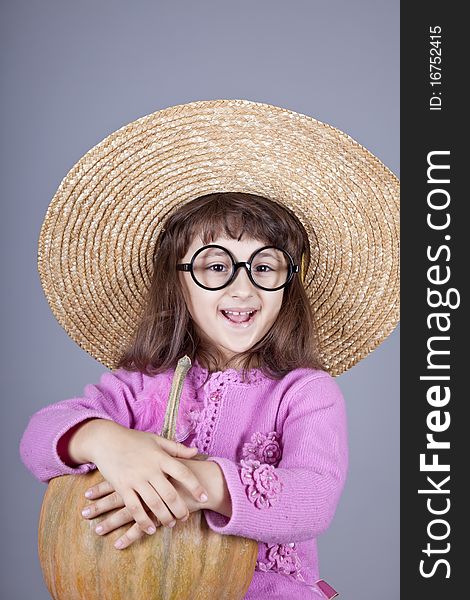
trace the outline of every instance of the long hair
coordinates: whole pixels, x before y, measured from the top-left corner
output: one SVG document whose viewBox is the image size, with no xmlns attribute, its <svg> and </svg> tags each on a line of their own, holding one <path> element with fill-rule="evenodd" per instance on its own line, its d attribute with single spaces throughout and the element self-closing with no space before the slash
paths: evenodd
<svg viewBox="0 0 470 600">
<path fill-rule="evenodd" d="M 201 196 L 183 205 L 167 219 L 154 251 L 153 274 L 144 309 L 132 343 L 121 355 L 117 367 L 152 375 L 174 368 L 179 358 L 187 354 L 193 363 L 197 358 L 200 365 L 210 371 L 217 370 L 221 362 L 221 353 L 199 334 L 186 305 L 176 265 L 183 258 L 196 235 L 200 236 L 204 244 L 210 244 L 220 236 L 240 240 L 243 235 L 257 240 L 266 245 L 278 245 L 282 239 L 282 246 L 300 266 L 303 253 L 308 263 L 310 256 L 308 237 L 301 223 L 290 210 L 264 197 L 247 193 L 224 192 Z M 270 378 L 279 379 L 295 368 L 326 369 L 319 356 L 314 315 L 299 274 L 295 275 L 284 291 L 281 308 L 276 320 L 265 336 L 249 349 L 237 355 L 237 363 L 242 366 L 243 374 L 255 366 Z"/>
</svg>

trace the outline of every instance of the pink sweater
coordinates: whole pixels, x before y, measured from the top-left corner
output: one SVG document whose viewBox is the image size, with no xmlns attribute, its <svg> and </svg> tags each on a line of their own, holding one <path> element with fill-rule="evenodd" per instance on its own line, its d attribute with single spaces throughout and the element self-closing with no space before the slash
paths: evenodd
<svg viewBox="0 0 470 600">
<path fill-rule="evenodd" d="M 334 379 L 324 371 L 297 368 L 277 382 L 264 376 L 258 368 L 249 371 L 249 382 L 242 383 L 241 373 L 232 369 L 212 373 L 208 382 L 201 388 L 207 372 L 196 361 L 185 379 L 178 417 L 176 439 L 210 456 L 223 470 L 231 498 L 232 514 L 230 518 L 210 510 L 203 510 L 210 529 L 220 533 L 247 537 L 258 541 L 258 558 L 254 575 L 245 600 L 324 599 L 334 596 L 320 580 L 316 538 L 327 529 L 333 517 L 345 482 L 348 460 L 346 415 L 344 399 Z M 21 440 L 20 451 L 23 462 L 36 478 L 44 482 L 59 475 L 84 473 L 97 467 L 90 463 L 72 469 L 60 459 L 57 450 L 58 440 L 74 425 L 90 417 L 110 419 L 126 427 L 160 434 L 174 370 L 152 377 L 120 369 L 102 374 L 99 384 L 85 386 L 84 395 L 59 402 L 43 408 L 32 416 Z"/>
</svg>

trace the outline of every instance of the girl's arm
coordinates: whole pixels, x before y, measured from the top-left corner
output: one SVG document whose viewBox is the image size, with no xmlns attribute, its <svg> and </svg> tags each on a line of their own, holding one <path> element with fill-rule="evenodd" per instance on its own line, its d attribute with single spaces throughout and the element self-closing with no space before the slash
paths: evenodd
<svg viewBox="0 0 470 600">
<path fill-rule="evenodd" d="M 290 393 L 288 413 L 283 426 L 282 445 L 282 458 L 277 467 L 250 460 L 241 460 L 239 464 L 223 457 L 209 457 L 207 463 L 216 461 L 223 475 L 231 506 L 231 513 L 223 512 L 228 503 L 217 477 L 211 476 L 215 491 L 219 494 L 221 510 L 204 510 L 206 520 L 210 528 L 219 533 L 246 537 L 267 543 L 287 543 L 315 538 L 327 529 L 333 518 L 346 478 L 348 459 L 346 418 L 344 399 L 339 388 L 331 376 L 324 374 L 295 387 Z"/>
<path fill-rule="evenodd" d="M 58 475 L 84 473 L 96 467 L 91 461 L 90 447 L 78 452 L 72 447 L 73 456 L 70 456 L 69 442 L 75 443 L 86 436 L 89 440 L 98 438 L 94 435 L 103 424 L 102 420 L 111 421 L 132 429 L 134 422 L 134 405 L 143 385 L 142 373 L 120 369 L 114 372 L 107 372 L 102 375 L 98 384 L 85 386 L 84 395 L 55 403 L 40 410 L 31 417 L 20 442 L 20 455 L 25 465 L 38 480 L 45 482 Z"/>
<path fill-rule="evenodd" d="M 345 481 L 347 466 L 347 445 L 345 408 L 342 394 L 333 379 L 325 374 L 295 386 L 284 400 L 288 403 L 287 416 L 283 425 L 283 457 L 277 466 L 241 460 L 241 465 L 223 457 L 209 457 L 205 460 L 181 458 L 177 460 L 188 467 L 208 492 L 209 499 L 205 505 L 188 498 L 189 511 L 204 509 L 208 526 L 218 533 L 242 536 L 269 543 L 287 543 L 314 538 L 327 528 L 332 519 Z M 123 516 L 119 523 L 114 516 L 102 522 L 107 532 L 133 519 Z M 123 537 L 126 547 L 142 535 L 134 525 Z M 101 510 L 97 514 L 95 507 L 92 517 L 115 508 L 114 502 L 106 509 L 106 502 L 101 502 Z M 169 479 L 185 500 L 188 493 L 182 485 Z"/>
<path fill-rule="evenodd" d="M 208 492 L 208 503 L 196 503 L 193 510 L 209 509 L 230 518 L 232 514 L 231 499 L 223 471 L 217 463 L 209 460 L 187 459 L 177 459 L 191 469 L 198 479 Z"/>
<path fill-rule="evenodd" d="M 60 439 L 57 446 L 57 451 L 63 462 L 72 467 L 75 468 L 82 464 L 95 462 L 95 449 L 97 444 L 102 438 L 106 429 L 112 429 L 119 426 L 113 421 L 94 418 L 79 423 L 73 427 L 64 435 Z"/>
</svg>

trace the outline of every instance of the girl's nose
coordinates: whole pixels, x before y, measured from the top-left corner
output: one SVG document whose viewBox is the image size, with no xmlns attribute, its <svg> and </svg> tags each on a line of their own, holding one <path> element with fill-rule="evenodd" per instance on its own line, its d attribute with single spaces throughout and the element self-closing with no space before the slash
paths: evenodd
<svg viewBox="0 0 470 600">
<path fill-rule="evenodd" d="M 238 268 L 234 279 L 228 287 L 229 291 L 233 294 L 244 293 L 253 293 L 255 287 L 250 280 L 246 269 L 242 267 Z"/>
</svg>

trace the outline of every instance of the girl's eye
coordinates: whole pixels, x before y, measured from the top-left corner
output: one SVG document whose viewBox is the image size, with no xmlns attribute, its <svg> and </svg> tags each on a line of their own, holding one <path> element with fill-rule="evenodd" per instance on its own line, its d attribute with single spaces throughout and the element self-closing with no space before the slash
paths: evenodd
<svg viewBox="0 0 470 600">
<path fill-rule="evenodd" d="M 275 271 L 270 266 L 266 265 L 259 265 L 256 267 L 256 271 L 259 272 L 263 272 L 265 273 L 271 271 Z M 267 270 L 264 270 L 265 269 Z"/>
<path fill-rule="evenodd" d="M 214 264 L 207 267 L 208 270 L 212 270 L 216 272 L 222 272 L 224 268 L 228 268 L 225 265 L 221 264 Z"/>
</svg>

